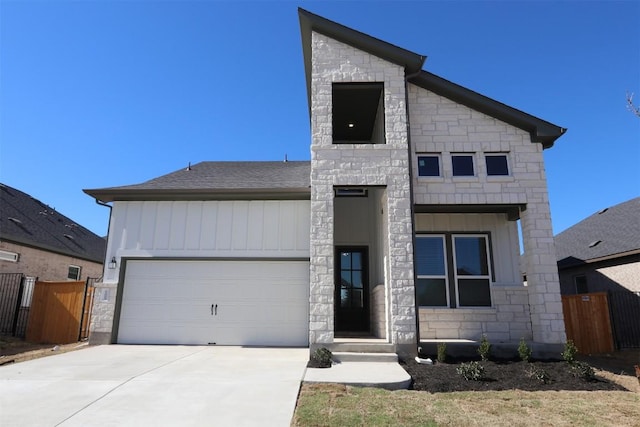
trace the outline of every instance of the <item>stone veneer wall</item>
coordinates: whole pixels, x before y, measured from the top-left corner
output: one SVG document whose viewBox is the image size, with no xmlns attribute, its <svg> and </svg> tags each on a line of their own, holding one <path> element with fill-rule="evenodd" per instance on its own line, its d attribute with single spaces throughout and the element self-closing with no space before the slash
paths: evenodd
<svg viewBox="0 0 640 427">
<path fill-rule="evenodd" d="M 390 310 L 389 340 L 399 348 L 404 346 L 408 352 L 415 352 L 416 334 L 416 317 L 414 300 L 412 226 L 408 169 L 411 165 L 408 156 L 404 69 L 396 65 L 314 32 L 312 37 L 311 125 L 312 129 L 311 166 L 311 187 L 310 346 L 334 342 L 334 249 L 333 186 L 340 185 L 385 186 L 387 202 L 383 209 L 388 218 L 388 246 L 384 248 L 387 264 Z M 332 144 L 332 82 L 384 82 L 385 134 L 386 144 Z"/>
<path fill-rule="evenodd" d="M 118 283 L 94 283 L 94 299 L 91 317 L 89 343 L 92 345 L 111 344 L 111 340 L 114 317 Z"/>
<path fill-rule="evenodd" d="M 527 292 L 530 311 L 532 337 L 535 342 L 558 345 L 566 340 L 546 181 L 541 144 L 531 142 L 529 133 L 421 88 L 410 84 L 408 90 L 411 136 L 414 152 L 412 163 L 414 170 L 414 200 L 416 204 L 432 205 L 443 204 L 515 204 L 526 205 L 526 209 L 521 213 L 521 222 L 525 251 L 525 266 L 528 282 Z M 441 157 L 441 177 L 431 178 L 418 177 L 416 153 L 439 153 Z M 511 176 L 487 177 L 483 153 L 507 153 Z M 475 177 L 452 177 L 451 153 L 474 153 Z M 455 309 L 464 320 L 469 315 Z"/>
<path fill-rule="evenodd" d="M 382 338 L 386 339 L 387 336 L 386 331 L 386 311 L 385 296 L 386 296 L 384 284 L 380 284 L 373 287 L 371 302 L 371 331 L 374 336 L 378 338 Z"/>
<path fill-rule="evenodd" d="M 492 300 L 495 307 L 489 308 L 461 308 L 457 309 L 419 308 L 420 328 L 420 336 L 421 340 L 436 339 L 460 339 L 479 340 L 483 333 L 492 343 L 503 342 L 515 342 L 523 338 L 529 342 L 532 338 L 531 323 L 527 287 L 492 287 Z"/>
</svg>

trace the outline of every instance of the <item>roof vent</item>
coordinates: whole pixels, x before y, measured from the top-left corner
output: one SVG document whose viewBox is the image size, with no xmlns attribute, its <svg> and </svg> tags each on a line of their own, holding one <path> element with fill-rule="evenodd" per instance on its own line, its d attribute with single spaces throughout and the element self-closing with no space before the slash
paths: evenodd
<svg viewBox="0 0 640 427">
<path fill-rule="evenodd" d="M 17 224 L 23 224 L 21 223 L 23 222 L 18 219 L 13 217 L 9 217 L 8 220 L 13 222 Z"/>
<path fill-rule="evenodd" d="M 606 213 L 604 212 L 608 211 L 609 208 L 605 208 L 597 212 L 598 216 L 600 214 Z"/>
<path fill-rule="evenodd" d="M 67 234 L 64 234 L 64 237 L 71 240 L 75 240 L 76 239 L 72 236 Z"/>
<path fill-rule="evenodd" d="M 598 240 L 591 242 L 589 245 L 590 248 L 592 248 L 600 244 L 601 242 L 601 240 Z"/>
</svg>

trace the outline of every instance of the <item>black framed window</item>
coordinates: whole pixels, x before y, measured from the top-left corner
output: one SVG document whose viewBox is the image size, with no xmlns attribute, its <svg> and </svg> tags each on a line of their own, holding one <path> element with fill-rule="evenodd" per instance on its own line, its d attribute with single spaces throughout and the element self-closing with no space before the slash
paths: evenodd
<svg viewBox="0 0 640 427">
<path fill-rule="evenodd" d="M 452 160 L 453 176 L 475 176 L 474 170 L 473 155 L 455 154 L 451 156 Z"/>
<path fill-rule="evenodd" d="M 418 155 L 418 175 L 426 177 L 435 177 L 440 176 L 440 160 L 438 155 Z"/>
<path fill-rule="evenodd" d="M 509 175 L 509 171 L 508 167 L 507 156 L 504 154 L 487 154 L 485 157 L 487 172 L 487 176 L 505 176 Z"/>
<path fill-rule="evenodd" d="M 422 234 L 416 236 L 414 248 L 415 252 L 416 294 L 418 305 L 426 307 L 491 307 L 491 270 L 489 236 L 485 234 L 459 234 L 429 235 Z"/>
</svg>

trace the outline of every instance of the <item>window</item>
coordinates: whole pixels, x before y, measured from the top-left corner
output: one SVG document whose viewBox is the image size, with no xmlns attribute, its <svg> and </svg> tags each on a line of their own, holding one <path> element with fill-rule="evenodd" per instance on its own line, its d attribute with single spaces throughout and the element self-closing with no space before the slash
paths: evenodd
<svg viewBox="0 0 640 427">
<path fill-rule="evenodd" d="M 509 175 L 508 169 L 507 156 L 504 154 L 489 154 L 485 156 L 487 172 L 487 176 L 505 176 Z"/>
<path fill-rule="evenodd" d="M 577 294 L 589 293 L 588 288 L 587 279 L 585 275 L 574 276 L 574 282 L 576 291 L 576 295 Z"/>
<path fill-rule="evenodd" d="M 373 144 L 385 144 L 384 127 L 384 110 L 383 97 L 384 87 L 383 83 L 334 83 L 332 87 L 332 121 L 333 143 L 338 144 L 348 143 Z"/>
<path fill-rule="evenodd" d="M 0 261 L 18 262 L 19 256 L 19 254 L 17 253 L 1 250 L 0 251 Z"/>
<path fill-rule="evenodd" d="M 440 176 L 439 155 L 418 155 L 418 175 L 428 177 L 435 177 Z"/>
<path fill-rule="evenodd" d="M 67 279 L 69 280 L 73 280 L 77 281 L 80 280 L 81 274 L 81 268 L 82 267 L 70 265 L 68 269 L 68 274 Z"/>
<path fill-rule="evenodd" d="M 491 277 L 488 234 L 448 234 L 446 235 L 418 235 L 415 240 L 416 264 L 415 268 L 416 278 L 417 299 L 420 306 L 442 307 L 491 307 L 490 285 Z"/>
<path fill-rule="evenodd" d="M 448 306 L 447 268 L 445 257 L 445 243 L 444 236 L 422 236 L 416 239 L 416 257 L 417 297 L 419 306 Z"/>
<path fill-rule="evenodd" d="M 474 176 L 473 155 L 452 155 L 453 176 Z"/>
</svg>

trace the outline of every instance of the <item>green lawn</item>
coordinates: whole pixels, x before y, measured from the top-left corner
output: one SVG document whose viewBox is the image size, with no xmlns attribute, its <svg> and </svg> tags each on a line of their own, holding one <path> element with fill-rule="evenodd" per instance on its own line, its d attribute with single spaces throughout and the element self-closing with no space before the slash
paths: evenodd
<svg viewBox="0 0 640 427">
<path fill-rule="evenodd" d="M 303 384 L 292 423 L 295 426 L 510 426 L 640 426 L 640 393 L 613 391 L 561 391 L 527 392 L 521 391 L 432 393 L 411 391 L 389 391 L 373 388 L 363 388 L 332 384 Z"/>
</svg>

